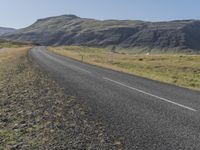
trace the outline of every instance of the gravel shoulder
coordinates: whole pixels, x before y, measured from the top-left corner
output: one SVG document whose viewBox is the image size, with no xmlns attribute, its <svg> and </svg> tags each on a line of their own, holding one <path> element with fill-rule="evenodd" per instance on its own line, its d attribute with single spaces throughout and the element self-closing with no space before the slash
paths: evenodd
<svg viewBox="0 0 200 150">
<path fill-rule="evenodd" d="M 108 134 L 106 126 L 99 120 L 90 117 L 90 114 L 80 101 L 74 97 L 65 94 L 63 89 L 51 78 L 44 72 L 33 62 L 28 59 L 28 51 L 23 50 L 23 54 L 17 56 L 17 58 L 12 61 L 4 61 L 0 62 L 0 137 L 0 149 L 123 149 L 121 140 L 109 134 Z M 10 59 L 15 55 L 16 51 L 8 54 Z"/>
</svg>

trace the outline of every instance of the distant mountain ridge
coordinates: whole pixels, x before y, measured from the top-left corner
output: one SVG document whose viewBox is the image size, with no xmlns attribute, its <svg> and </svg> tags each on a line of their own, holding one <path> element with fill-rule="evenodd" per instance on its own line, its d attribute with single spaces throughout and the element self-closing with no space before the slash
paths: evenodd
<svg viewBox="0 0 200 150">
<path fill-rule="evenodd" d="M 96 46 L 100 47 L 121 48 L 146 48 L 147 50 L 156 49 L 171 49 L 190 50 L 198 52 L 200 51 L 200 20 L 183 20 L 164 22 L 151 22 L 127 20 L 106 20 L 102 21 L 93 19 L 81 18 L 74 15 L 62 15 L 64 16 L 51 17 L 37 20 L 34 24 L 26 28 L 18 30 L 13 33 L 9 33 L 1 37 L 8 40 L 23 41 L 37 43 L 43 45 L 75 45 Z"/>
<path fill-rule="evenodd" d="M 4 34 L 9 33 L 16 31 L 16 29 L 3 27 L 0 27 L 0 36 Z"/>
</svg>

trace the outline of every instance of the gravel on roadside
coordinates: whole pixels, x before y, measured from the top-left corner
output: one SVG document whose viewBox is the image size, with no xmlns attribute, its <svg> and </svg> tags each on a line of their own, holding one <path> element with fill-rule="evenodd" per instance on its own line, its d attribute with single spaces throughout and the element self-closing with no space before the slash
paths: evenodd
<svg viewBox="0 0 200 150">
<path fill-rule="evenodd" d="M 89 113 L 81 104 L 79 100 L 72 96 L 66 95 L 63 90 L 55 81 L 42 71 L 38 67 L 35 63 L 28 60 L 27 54 L 23 57 L 21 57 L 15 62 L 4 64 L 4 67 L 1 67 L 1 74 L 3 71 L 4 76 L 0 85 L 0 149 L 67 149 L 117 149 L 123 149 L 121 139 L 117 139 L 116 137 L 107 134 L 105 125 L 99 120 L 92 119 L 89 117 Z"/>
</svg>

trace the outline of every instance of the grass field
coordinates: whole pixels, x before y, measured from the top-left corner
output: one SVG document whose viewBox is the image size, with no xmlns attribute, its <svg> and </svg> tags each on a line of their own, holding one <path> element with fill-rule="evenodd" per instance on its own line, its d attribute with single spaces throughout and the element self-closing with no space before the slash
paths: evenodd
<svg viewBox="0 0 200 150">
<path fill-rule="evenodd" d="M 21 57 L 23 57 L 29 47 L 25 46 L 27 47 L 15 48 L 1 48 L 0 51 L 0 87 L 4 80 L 2 79 L 7 76 L 6 71 L 5 73 L 5 69 L 11 69 L 12 65 L 9 65 L 16 62 L 18 58 L 19 59 Z"/>
<path fill-rule="evenodd" d="M 17 48 L 24 47 L 28 45 L 31 46 L 30 42 L 29 44 L 27 43 L 13 42 L 6 41 L 4 40 L 0 40 L 0 49 L 3 48 Z"/>
<path fill-rule="evenodd" d="M 161 81 L 174 84 L 180 86 L 200 90 L 200 55 L 173 54 L 155 54 L 151 55 L 139 54 L 134 54 L 121 52 L 112 52 L 111 50 L 98 48 L 81 47 L 75 46 L 64 46 L 60 47 L 49 47 L 49 50 L 61 55 L 67 56 L 81 61 L 83 56 L 83 61 L 88 63 L 93 64 L 120 71 L 137 75 L 152 79 Z"/>
</svg>

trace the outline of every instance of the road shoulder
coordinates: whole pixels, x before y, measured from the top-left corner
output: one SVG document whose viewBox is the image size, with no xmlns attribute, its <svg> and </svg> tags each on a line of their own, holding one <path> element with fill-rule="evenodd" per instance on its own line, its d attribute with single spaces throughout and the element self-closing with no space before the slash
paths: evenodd
<svg viewBox="0 0 200 150">
<path fill-rule="evenodd" d="M 105 125 L 98 119 L 91 119 L 89 113 L 86 108 L 83 107 L 79 100 L 72 96 L 66 95 L 63 89 L 51 78 L 40 69 L 35 62 L 29 61 L 27 55 L 28 55 L 27 51 L 17 59 L 11 62 L 1 63 L 1 74 L 4 76 L 1 78 L 0 91 L 0 117 L 1 121 L 0 126 L 0 148 L 15 149 L 122 149 L 122 142 L 115 137 L 107 134 Z"/>
</svg>

